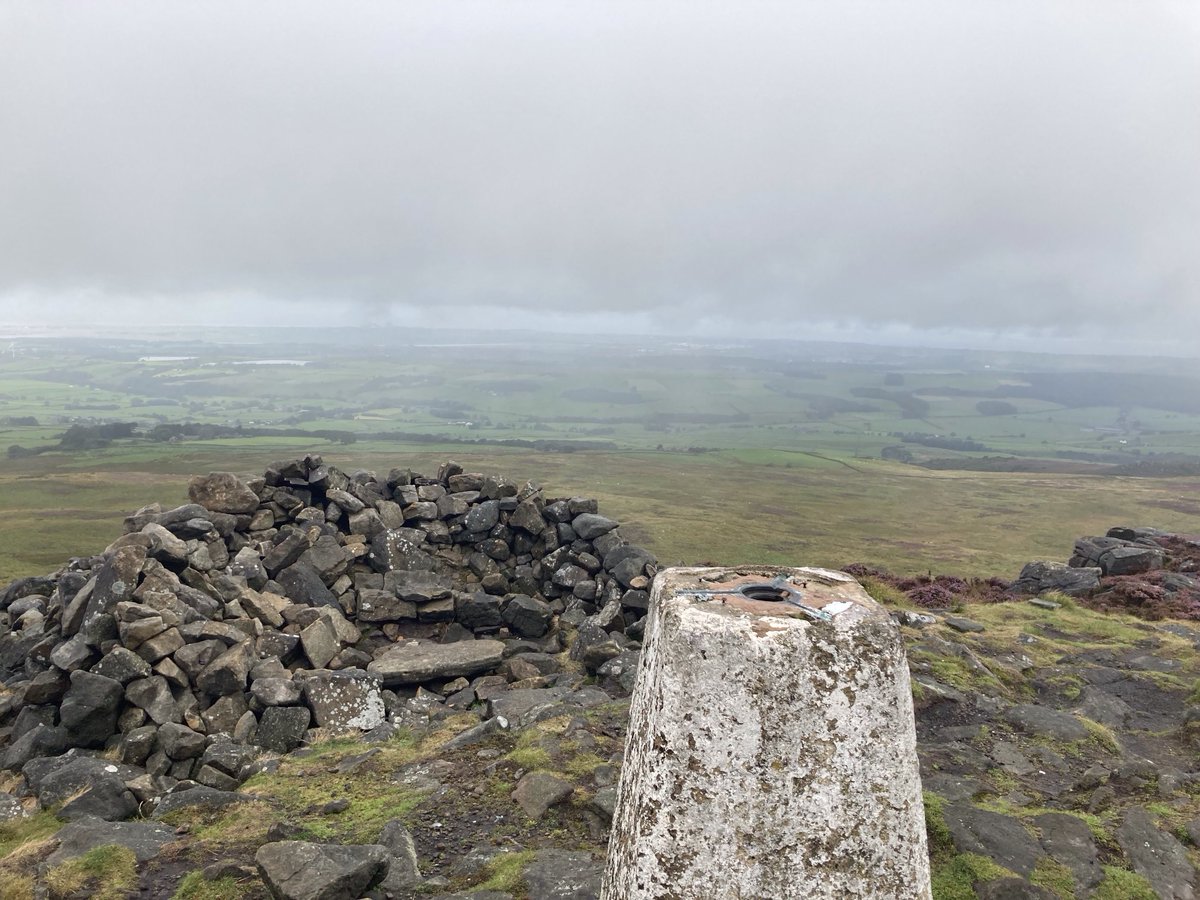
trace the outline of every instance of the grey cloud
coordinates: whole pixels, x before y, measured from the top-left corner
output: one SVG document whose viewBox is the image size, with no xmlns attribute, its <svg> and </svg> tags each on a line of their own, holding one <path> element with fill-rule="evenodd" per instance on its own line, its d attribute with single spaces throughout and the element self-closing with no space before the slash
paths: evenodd
<svg viewBox="0 0 1200 900">
<path fill-rule="evenodd" d="M 8 4 L 0 11 L 0 311 L 10 315 L 33 297 L 41 310 L 208 307 L 217 314 L 313 299 L 435 312 L 453 303 L 559 317 L 574 312 L 637 316 L 658 322 L 889 323 L 920 328 L 1098 330 L 1147 335 L 1200 325 L 1200 8 L 1191 3 L 913 2 L 900 3 L 504 3 Z"/>
</svg>

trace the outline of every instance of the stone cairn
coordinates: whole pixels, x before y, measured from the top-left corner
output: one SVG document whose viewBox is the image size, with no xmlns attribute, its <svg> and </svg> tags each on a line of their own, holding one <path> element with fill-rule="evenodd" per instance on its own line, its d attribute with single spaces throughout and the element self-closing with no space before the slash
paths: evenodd
<svg viewBox="0 0 1200 900">
<path fill-rule="evenodd" d="M 268 468 L 263 477 L 246 482 L 226 472 L 191 479 L 188 504 L 168 510 L 155 503 L 127 517 L 123 534 L 98 556 L 75 559 L 50 576 L 19 579 L 0 591 L 0 681 L 0 768 L 21 772 L 43 806 L 68 801 L 58 814 L 67 820 L 93 814 L 110 821 L 163 810 L 164 798 L 183 790 L 231 791 L 276 756 L 333 733 L 356 731 L 385 737 L 431 702 L 459 710 L 489 706 L 482 730 L 508 726 L 489 701 L 514 687 L 531 702 L 561 702 L 579 693 L 579 675 L 562 671 L 562 654 L 630 690 L 656 559 L 621 538 L 617 522 L 599 515 L 595 499 L 547 499 L 539 486 L 470 472 L 449 461 L 431 478 L 398 467 L 382 478 L 371 472 L 345 473 L 314 455 Z"/>
</svg>

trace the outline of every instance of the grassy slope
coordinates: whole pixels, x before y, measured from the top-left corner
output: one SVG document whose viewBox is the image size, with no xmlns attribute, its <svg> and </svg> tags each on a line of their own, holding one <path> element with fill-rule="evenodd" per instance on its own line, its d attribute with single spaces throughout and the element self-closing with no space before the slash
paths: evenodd
<svg viewBox="0 0 1200 900">
<path fill-rule="evenodd" d="M 1035 558 L 1066 559 L 1075 535 L 1099 533 L 1120 522 L 1196 531 L 1196 518 L 1163 505 L 1196 491 L 1195 479 L 1140 479 L 931 471 L 876 460 L 832 459 L 810 454 L 739 451 L 697 455 L 643 451 L 555 454 L 497 448 L 467 452 L 461 447 L 363 445 L 323 447 L 326 459 L 350 470 L 363 467 L 384 471 L 399 464 L 432 475 L 439 462 L 452 457 L 469 468 L 540 481 L 551 494 L 596 496 L 605 512 L 626 523 L 626 536 L 653 549 L 665 563 L 740 562 L 835 565 L 861 560 L 907 573 L 935 570 L 961 574 L 1014 576 L 1024 561 Z M 72 557 L 100 550 L 119 534 L 122 516 L 153 500 L 172 505 L 186 501 L 187 476 L 221 468 L 253 476 L 274 460 L 304 452 L 305 446 L 271 438 L 126 448 L 8 462 L 0 478 L 0 581 L 51 570 Z"/>
</svg>

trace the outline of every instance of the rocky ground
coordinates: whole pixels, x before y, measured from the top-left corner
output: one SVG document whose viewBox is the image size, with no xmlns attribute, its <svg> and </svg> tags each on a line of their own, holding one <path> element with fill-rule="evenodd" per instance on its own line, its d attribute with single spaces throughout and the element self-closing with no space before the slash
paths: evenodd
<svg viewBox="0 0 1200 900">
<path fill-rule="evenodd" d="M 542 498 L 537 490 L 444 469 L 436 478 L 343 476 L 312 459 L 256 482 L 199 482 L 196 509 L 139 511 L 109 553 L 0 594 L 10 630 L 0 641 L 3 771 L 0 785 L 0 897 L 354 897 L 595 898 L 611 818 L 652 556 L 625 543 L 589 501 Z M 935 578 L 901 580 L 862 566 L 848 567 L 899 622 L 908 645 L 936 898 L 1193 898 L 1200 859 L 1200 623 L 1191 623 L 1197 544 L 1143 529 L 1116 529 L 1105 537 L 1080 539 L 1070 565 L 1030 564 L 1015 584 Z"/>
</svg>

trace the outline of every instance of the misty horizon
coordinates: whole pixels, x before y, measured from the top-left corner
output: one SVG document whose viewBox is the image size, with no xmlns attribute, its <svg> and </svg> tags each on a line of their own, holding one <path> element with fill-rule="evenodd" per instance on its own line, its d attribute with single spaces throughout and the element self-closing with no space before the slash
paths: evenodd
<svg viewBox="0 0 1200 900">
<path fill-rule="evenodd" d="M 674 4 L 352 4 L 333 14 L 323 4 L 264 3 L 233 11 L 194 4 L 10 5 L 0 11 L 0 78 L 0 126 L 10 138 L 0 148 L 0 322 L 8 326 L 280 324 L 298 319 L 325 327 L 431 326 L 715 337 L 741 333 L 808 339 L 1034 350 L 1198 355 L 1189 337 L 1200 324 L 1200 53 L 1200 7 L 1168 0 L 1135 6 L 1063 3 L 914 3 L 698 5 Z"/>
</svg>

